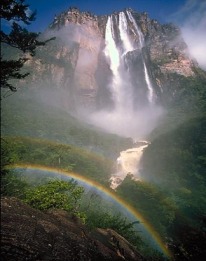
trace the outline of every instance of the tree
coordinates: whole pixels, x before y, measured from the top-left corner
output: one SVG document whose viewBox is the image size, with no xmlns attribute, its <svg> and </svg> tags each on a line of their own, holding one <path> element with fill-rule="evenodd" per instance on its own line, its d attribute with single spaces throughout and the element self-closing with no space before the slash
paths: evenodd
<svg viewBox="0 0 206 261">
<path fill-rule="evenodd" d="M 56 180 L 52 180 L 47 183 L 46 184 L 35 187 L 33 189 L 29 188 L 26 192 L 24 201 L 33 207 L 40 210 L 57 209 L 62 209 L 77 215 L 80 216 L 81 213 L 78 210 L 80 201 L 84 191 L 84 188 L 77 185 L 77 184 L 78 183 L 73 180 L 67 181 Z"/>
<path fill-rule="evenodd" d="M 45 41 L 38 40 L 40 33 L 30 32 L 19 24 L 23 24 L 28 25 L 35 20 L 36 15 L 36 11 L 30 13 L 29 5 L 25 4 L 25 0 L 1 0 L 1 10 L 0 14 L 1 20 L 7 21 L 12 24 L 10 30 L 9 34 L 2 30 L 0 31 L 1 41 L 2 43 L 18 49 L 25 53 L 27 52 L 34 56 L 36 47 L 40 46 L 44 46 L 47 42 L 55 38 L 51 38 Z M 22 79 L 29 75 L 29 73 L 22 73 L 21 70 L 24 64 L 27 60 L 27 58 L 20 58 L 17 60 L 4 60 L 1 55 L 1 88 L 5 88 L 12 91 L 16 91 L 16 87 L 14 87 L 10 82 L 9 84 L 9 80 L 14 79 Z"/>
</svg>

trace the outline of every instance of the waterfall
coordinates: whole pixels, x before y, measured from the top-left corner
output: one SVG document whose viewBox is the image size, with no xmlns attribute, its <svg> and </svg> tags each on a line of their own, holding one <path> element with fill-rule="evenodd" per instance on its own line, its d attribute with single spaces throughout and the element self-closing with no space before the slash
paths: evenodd
<svg viewBox="0 0 206 261">
<path fill-rule="evenodd" d="M 158 111 L 154 102 L 154 93 L 153 89 L 144 57 L 142 53 L 144 45 L 144 38 L 142 33 L 138 27 L 132 15 L 129 11 L 122 12 L 108 16 L 105 32 L 105 47 L 103 51 L 110 69 L 111 75 L 111 79 L 107 87 L 110 91 L 113 103 L 113 108 L 106 108 L 93 113 L 90 117 L 92 123 L 112 133 L 118 134 L 122 136 L 131 137 L 138 140 L 143 139 L 148 135 L 155 125 L 155 121 L 161 112 Z M 133 174 L 135 178 L 140 179 L 139 170 L 139 164 L 143 153 L 143 149 L 147 147 L 148 143 L 142 144 L 137 147 L 120 152 L 120 156 L 117 160 L 117 169 L 115 173 L 110 176 L 111 188 L 115 189 L 124 179 L 128 173 Z M 134 68 L 140 68 L 140 70 L 136 73 L 132 67 L 137 57 L 138 66 Z M 140 40 L 138 45 L 132 37 L 136 36 Z M 142 107 L 135 104 L 142 99 Z M 138 49 L 140 53 L 139 57 Z M 148 106 L 148 102 L 151 106 Z M 131 70 L 129 70 L 129 65 Z"/>
<path fill-rule="evenodd" d="M 142 54 L 142 59 L 144 68 L 145 80 L 147 85 L 148 91 L 148 100 L 151 104 L 154 100 L 154 93 L 151 81 L 150 80 L 147 67 L 144 58 Z M 133 25 L 137 33 L 139 38 L 140 47 L 141 51 L 144 46 L 144 38 L 142 33 L 137 25 L 137 24 L 131 13 L 128 11 L 126 11 L 129 19 L 130 21 Z"/>
<path fill-rule="evenodd" d="M 112 93 L 113 103 L 114 101 L 114 107 L 113 116 L 116 114 L 117 118 L 120 113 L 122 118 L 125 114 L 132 113 L 132 105 L 131 107 L 132 101 L 132 87 L 130 82 L 128 73 L 124 67 L 124 59 L 123 55 L 129 51 L 132 50 L 132 46 L 129 40 L 127 32 L 127 24 L 125 15 L 122 11 L 119 15 L 119 24 L 116 16 L 109 16 L 106 24 L 105 41 L 106 45 L 104 51 L 106 57 L 109 63 L 110 68 L 113 75 L 111 83 L 110 82 L 109 87 Z M 116 26 L 118 24 L 120 36 L 122 42 L 123 50 L 117 47 L 116 42 L 114 31 L 114 22 Z"/>
<path fill-rule="evenodd" d="M 154 100 L 154 94 L 151 82 L 149 76 L 147 68 L 145 62 L 143 61 L 144 68 L 145 78 L 146 83 L 148 88 L 148 99 L 151 104 Z"/>
<path fill-rule="evenodd" d="M 104 52 L 107 58 L 109 59 L 110 63 L 110 67 L 115 76 L 119 75 L 118 74 L 118 70 L 120 63 L 119 53 L 114 39 L 114 31 L 113 26 L 112 17 L 108 17 L 108 20 L 106 25 L 106 29 L 105 38 L 106 46 L 104 50 Z"/>
<path fill-rule="evenodd" d="M 105 55 L 107 58 L 109 62 L 110 66 L 110 68 L 113 74 L 112 81 L 110 84 L 110 88 L 112 92 L 113 99 L 115 104 L 115 107 L 119 107 L 121 103 L 121 95 L 120 90 L 121 80 L 121 76 L 119 71 L 120 63 L 120 55 L 114 39 L 114 31 L 112 17 L 110 16 L 109 15 L 106 26 L 105 40 L 106 46 L 104 50 Z"/>
<path fill-rule="evenodd" d="M 114 34 L 114 28 L 113 23 L 112 16 L 109 16 L 107 21 L 106 28 L 105 38 L 106 46 L 104 52 L 109 61 L 111 70 L 113 74 L 113 78 L 110 86 L 112 93 L 116 109 L 120 109 L 126 107 L 131 109 L 130 113 L 132 113 L 132 98 L 131 100 L 132 92 L 132 87 L 127 74 L 126 70 L 123 69 L 124 65 L 124 57 L 127 53 L 136 49 L 135 43 L 132 44 L 129 36 L 128 29 L 128 25 L 126 16 L 124 12 L 120 12 L 118 18 L 119 16 L 119 21 L 118 25 L 120 38 L 122 43 L 122 50 L 117 47 Z M 144 74 L 148 92 L 147 97 L 150 104 L 154 101 L 154 93 L 151 81 L 149 75 L 147 67 L 143 55 L 142 56 L 142 60 L 144 68 Z M 133 32 L 138 34 L 139 40 L 139 47 L 141 51 L 144 46 L 144 38 L 142 33 L 136 23 L 132 15 L 129 11 L 126 11 L 127 15 L 135 30 Z M 125 78 L 127 81 L 127 94 L 124 88 Z M 115 23 L 117 23 L 117 19 L 115 19 Z"/>
<path fill-rule="evenodd" d="M 120 12 L 119 15 L 119 26 L 120 36 L 123 46 L 123 54 L 125 54 L 130 51 L 133 51 L 134 49 L 134 48 L 131 43 L 128 35 L 128 30 L 126 17 L 124 13 L 125 12 Z"/>
<path fill-rule="evenodd" d="M 117 169 L 115 173 L 111 175 L 110 182 L 110 186 L 112 189 L 116 189 L 122 182 L 128 174 L 132 174 L 133 175 L 133 179 L 137 180 L 141 180 L 140 174 L 139 171 L 140 166 L 140 162 L 143 152 L 144 149 L 148 146 L 148 142 L 144 141 L 140 146 L 133 148 L 120 152 L 120 156 L 117 159 Z"/>
<path fill-rule="evenodd" d="M 128 11 L 126 12 L 122 12 L 108 16 L 105 31 L 105 46 L 103 51 L 110 69 L 110 82 L 105 86 L 108 90 L 112 99 L 112 103 L 113 107 L 106 107 L 98 111 L 96 111 L 90 115 L 90 122 L 102 128 L 107 131 L 118 134 L 122 136 L 131 137 L 137 139 L 144 139 L 153 127 L 156 115 L 155 113 L 154 106 L 148 106 L 148 103 L 154 105 L 154 95 L 153 90 L 145 60 L 143 55 L 137 56 L 138 54 L 137 49 L 141 52 L 144 45 L 144 38 L 135 21 L 131 13 Z M 137 57 L 138 66 L 142 66 L 139 71 L 135 72 L 132 66 L 136 58 Z M 135 35 L 139 38 L 139 46 L 133 39 Z M 140 107 L 138 102 L 144 106 Z"/>
</svg>

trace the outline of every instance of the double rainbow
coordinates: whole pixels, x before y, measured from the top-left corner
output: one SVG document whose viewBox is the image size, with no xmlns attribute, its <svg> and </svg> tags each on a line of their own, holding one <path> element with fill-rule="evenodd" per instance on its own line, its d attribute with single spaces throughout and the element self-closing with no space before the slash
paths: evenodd
<svg viewBox="0 0 206 261">
<path fill-rule="evenodd" d="M 169 250 L 166 246 L 161 237 L 160 236 L 150 224 L 135 208 L 130 205 L 123 199 L 114 192 L 106 188 L 97 182 L 89 179 L 88 178 L 73 172 L 67 171 L 57 168 L 49 167 L 40 165 L 22 164 L 14 164 L 16 165 L 11 165 L 7 167 L 10 169 L 24 169 L 35 170 L 53 173 L 60 175 L 66 176 L 72 178 L 77 181 L 84 183 L 87 185 L 95 188 L 102 193 L 106 195 L 122 206 L 125 210 L 141 223 L 148 233 L 154 242 L 161 251 L 167 258 L 171 258 L 172 256 Z"/>
</svg>

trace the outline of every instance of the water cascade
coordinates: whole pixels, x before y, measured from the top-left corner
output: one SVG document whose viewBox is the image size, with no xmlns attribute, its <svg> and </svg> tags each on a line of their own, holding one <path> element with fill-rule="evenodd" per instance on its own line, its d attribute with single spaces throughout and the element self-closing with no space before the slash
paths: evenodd
<svg viewBox="0 0 206 261">
<path fill-rule="evenodd" d="M 124 13 L 120 11 L 119 18 L 119 24 L 116 16 L 109 16 L 107 21 L 105 37 L 106 46 L 104 52 L 108 60 L 112 74 L 113 74 L 112 80 L 109 86 L 112 96 L 114 104 L 114 109 L 112 114 L 116 116 L 121 115 L 122 117 L 125 113 L 128 114 L 128 113 L 132 114 L 132 85 L 131 85 L 128 72 L 125 70 L 124 55 L 130 51 L 134 50 L 127 33 L 128 30 L 126 17 Z M 118 24 L 119 32 L 122 45 L 122 48 L 118 48 L 115 37 L 114 28 L 114 24 L 117 25 Z M 114 23 L 113 19 L 114 17 Z"/>
<path fill-rule="evenodd" d="M 92 115 L 92 122 L 105 129 L 117 134 L 138 139 L 144 138 L 145 133 L 147 133 L 149 127 L 152 123 L 152 109 L 147 105 L 152 105 L 154 100 L 154 93 L 153 89 L 144 57 L 142 53 L 144 45 L 144 37 L 130 11 L 125 12 L 121 12 L 117 15 L 115 14 L 108 16 L 105 33 L 105 47 L 103 51 L 107 60 L 111 73 L 111 80 L 108 86 L 113 103 L 113 109 L 107 110 L 107 109 L 97 112 Z M 117 160 L 117 172 L 111 176 L 111 187 L 115 189 L 122 181 L 128 173 L 132 173 L 138 179 L 138 167 L 144 148 L 149 144 L 143 144 L 143 145 L 121 152 L 120 156 Z M 142 65 L 143 78 L 140 74 L 134 72 L 130 60 L 134 59 L 139 52 L 140 54 L 140 66 Z M 139 88 L 146 94 L 143 99 L 144 107 L 137 110 L 137 101 L 134 97 L 138 97 L 141 101 L 141 96 L 135 96 L 134 93 Z M 136 75 L 140 75 L 141 80 L 137 79 L 137 87 L 134 83 L 133 78 L 138 76 Z M 139 38 L 139 45 L 134 41 L 134 37 Z M 143 89 L 145 85 L 147 89 Z M 146 84 L 141 85 L 142 82 Z"/>
<path fill-rule="evenodd" d="M 108 65 L 110 69 L 110 81 L 107 86 L 112 102 L 113 107 L 106 107 L 98 111 L 96 111 L 90 115 L 90 119 L 91 123 L 97 125 L 110 132 L 125 136 L 135 138 L 144 139 L 152 127 L 153 121 L 153 115 L 155 116 L 152 105 L 154 105 L 154 92 L 147 68 L 146 62 L 142 53 L 144 44 L 144 37 L 130 11 L 126 11 L 108 16 L 105 33 L 105 47 L 103 50 Z M 136 58 L 139 63 L 136 70 L 133 63 L 133 62 Z M 135 40 L 135 37 L 139 39 L 138 45 Z M 140 67 L 140 71 L 134 72 L 139 69 Z"/>
<path fill-rule="evenodd" d="M 120 108 L 124 108 L 124 112 L 128 113 L 129 116 L 134 115 L 131 104 L 132 99 L 129 100 L 130 107 L 128 105 L 126 111 L 124 105 L 127 104 L 126 97 L 124 94 L 124 90 L 122 89 L 123 81 L 121 70 L 121 66 L 124 66 L 124 62 L 123 57 L 129 52 L 134 51 L 137 47 L 133 44 L 131 42 L 128 32 L 128 27 L 127 20 L 126 16 L 124 12 L 119 12 L 119 31 L 120 37 L 122 44 L 122 50 L 118 49 L 115 43 L 112 20 L 110 16 L 108 19 L 105 38 L 106 44 L 105 53 L 110 55 L 110 68 L 113 73 L 113 80 L 112 85 L 116 83 L 116 87 L 118 87 L 119 95 L 114 95 L 112 96 L 120 99 L 114 99 L 116 106 L 116 113 Z M 110 187 L 115 190 L 119 184 L 120 185 L 128 173 L 133 174 L 135 179 L 140 179 L 139 173 L 139 169 L 138 169 L 141 157 L 143 153 L 143 149 L 147 147 L 149 143 L 145 143 L 138 147 L 126 150 L 121 152 L 120 156 L 117 160 L 117 169 L 116 173 L 112 174 L 110 181 Z M 142 54 L 142 60 L 144 68 L 145 81 L 147 86 L 148 91 L 148 95 L 147 95 L 149 103 L 152 103 L 154 99 L 154 95 L 152 85 L 149 76 L 145 61 Z M 139 41 L 139 48 L 141 52 L 144 45 L 144 39 L 143 35 L 139 29 L 131 13 L 127 10 L 127 15 L 130 21 L 134 28 L 133 33 L 138 35 Z M 131 85 L 129 85 L 130 89 L 128 92 L 132 93 L 131 89 Z M 123 74 L 125 78 L 125 75 L 128 79 L 128 75 Z M 116 49 L 114 52 L 114 47 Z M 119 98 L 122 97 L 123 99 Z"/>
<path fill-rule="evenodd" d="M 110 64 L 110 68 L 113 74 L 112 81 L 109 86 L 111 91 L 113 100 L 116 102 L 115 106 L 119 108 L 121 104 L 121 94 L 120 90 L 121 82 L 121 75 L 119 71 L 120 63 L 120 55 L 115 42 L 114 37 L 114 30 L 113 25 L 112 16 L 109 16 L 107 21 L 105 37 L 106 46 L 104 50 L 105 55 L 107 58 Z"/>
<path fill-rule="evenodd" d="M 121 152 L 119 157 L 117 159 L 117 169 L 115 173 L 111 175 L 110 182 L 110 186 L 112 189 L 116 189 L 122 182 L 128 174 L 132 174 L 133 175 L 133 179 L 137 180 L 141 180 L 140 173 L 140 162 L 143 152 L 144 149 L 148 146 L 148 142 L 142 142 L 139 146 Z"/>
<path fill-rule="evenodd" d="M 153 88 L 149 77 L 148 70 L 143 56 L 142 54 L 142 58 L 144 67 L 145 80 L 147 85 L 148 91 L 148 99 L 150 103 L 153 103 L 154 99 L 154 93 Z M 128 11 L 126 11 L 129 19 L 130 21 L 133 25 L 137 34 L 138 34 L 139 40 L 139 46 L 141 50 L 144 46 L 144 38 L 142 33 L 137 25 L 137 24 L 131 13 Z"/>
<path fill-rule="evenodd" d="M 124 13 L 125 12 L 120 12 L 119 15 L 119 26 L 120 36 L 123 46 L 123 54 L 125 54 L 130 51 L 133 51 L 134 49 L 134 48 L 130 41 L 128 34 L 128 29 L 126 17 Z"/>
</svg>

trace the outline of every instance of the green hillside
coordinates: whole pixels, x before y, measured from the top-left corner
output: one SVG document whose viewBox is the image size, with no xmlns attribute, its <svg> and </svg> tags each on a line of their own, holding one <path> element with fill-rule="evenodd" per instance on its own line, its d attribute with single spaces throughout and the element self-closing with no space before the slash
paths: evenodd
<svg viewBox="0 0 206 261">
<path fill-rule="evenodd" d="M 33 93 L 19 90 L 19 93 L 16 93 L 2 100 L 1 119 L 1 134 L 8 136 L 16 136 L 38 138 L 46 140 L 54 141 L 58 143 L 74 145 L 104 156 L 108 158 L 116 160 L 119 154 L 119 152 L 127 148 L 131 147 L 133 141 L 129 138 L 123 138 L 113 134 L 108 134 L 99 129 L 80 121 L 72 116 L 64 110 L 57 108 L 59 107 L 52 106 L 35 99 Z"/>
</svg>

